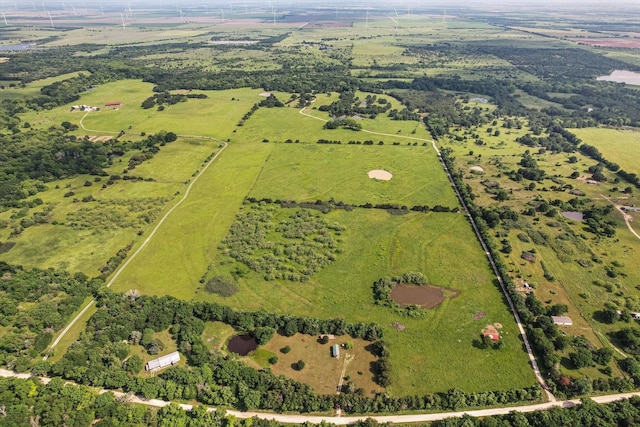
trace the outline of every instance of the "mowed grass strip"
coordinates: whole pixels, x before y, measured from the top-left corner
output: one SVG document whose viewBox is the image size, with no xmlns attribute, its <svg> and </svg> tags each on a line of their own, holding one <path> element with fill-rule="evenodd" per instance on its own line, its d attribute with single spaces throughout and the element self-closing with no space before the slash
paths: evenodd
<svg viewBox="0 0 640 427">
<path fill-rule="evenodd" d="M 169 294 L 190 300 L 194 295 L 195 288 L 208 265 L 213 251 L 226 234 L 234 219 L 237 211 L 254 182 L 271 149 L 270 145 L 231 143 L 211 167 L 206 170 L 192 188 L 190 195 L 167 219 L 146 248 L 134 259 L 113 284 L 113 288 L 117 291 L 136 289 L 144 293 L 160 295 Z"/>
<path fill-rule="evenodd" d="M 447 178 L 431 146 L 382 146 L 303 144 L 278 144 L 274 149 L 250 195 L 258 199 L 266 198 L 302 201 L 329 200 L 330 198 L 350 204 L 381 203 L 396 203 L 411 207 L 415 205 L 428 205 L 432 207 L 437 204 L 453 207 L 458 205 L 454 193 L 448 185 Z M 386 170 L 394 175 L 388 182 L 369 178 L 367 172 L 379 169 Z"/>
</svg>

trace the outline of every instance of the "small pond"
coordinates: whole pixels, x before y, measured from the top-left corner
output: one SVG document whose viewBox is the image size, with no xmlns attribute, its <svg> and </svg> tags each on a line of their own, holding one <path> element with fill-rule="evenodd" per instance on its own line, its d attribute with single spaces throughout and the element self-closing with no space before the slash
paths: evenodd
<svg viewBox="0 0 640 427">
<path fill-rule="evenodd" d="M 433 308 L 440 304 L 446 297 L 454 298 L 459 295 L 459 291 L 452 290 L 430 285 L 423 285 L 421 286 L 410 284 L 401 283 L 393 287 L 391 291 L 391 298 L 398 304 L 404 307 L 415 305 L 425 309 Z"/>
<path fill-rule="evenodd" d="M 5 45 L 1 45 L 0 47 L 0 51 L 12 51 L 27 50 L 35 46 L 35 43 L 19 43 L 21 44 Z"/>
<path fill-rule="evenodd" d="M 230 352 L 235 353 L 241 356 L 245 356 L 251 352 L 257 349 L 258 344 L 254 337 L 250 336 L 252 335 L 245 334 L 234 336 L 228 343 L 227 347 Z"/>
<path fill-rule="evenodd" d="M 597 77 L 597 80 L 602 81 L 607 81 L 620 83 L 624 83 L 634 85 L 640 85 L 640 73 L 630 71 L 622 70 L 614 70 L 610 75 Z"/>
<path fill-rule="evenodd" d="M 580 222 L 584 220 L 584 216 L 582 212 L 576 211 L 564 211 L 560 214 L 564 217 L 575 221 L 579 221 Z"/>
</svg>

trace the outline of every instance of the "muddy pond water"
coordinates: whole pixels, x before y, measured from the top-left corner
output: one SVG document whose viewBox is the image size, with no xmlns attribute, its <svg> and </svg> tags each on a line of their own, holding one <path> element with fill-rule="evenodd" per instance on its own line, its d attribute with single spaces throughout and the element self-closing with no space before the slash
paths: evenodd
<svg viewBox="0 0 640 427">
<path fill-rule="evenodd" d="M 257 349 L 258 344 L 254 337 L 250 336 L 252 335 L 245 334 L 233 336 L 229 342 L 227 346 L 229 351 L 237 354 L 241 356 L 245 356 L 251 352 Z"/>
<path fill-rule="evenodd" d="M 404 307 L 415 305 L 426 309 L 433 308 L 440 304 L 446 297 L 454 298 L 459 295 L 459 291 L 439 287 L 430 285 L 424 285 L 420 286 L 411 284 L 397 284 L 391 291 L 391 298 L 398 304 Z"/>
</svg>

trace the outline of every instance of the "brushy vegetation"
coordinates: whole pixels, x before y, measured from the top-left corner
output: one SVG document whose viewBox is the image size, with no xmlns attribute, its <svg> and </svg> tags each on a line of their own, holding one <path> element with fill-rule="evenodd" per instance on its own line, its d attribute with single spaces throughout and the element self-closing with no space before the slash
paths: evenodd
<svg viewBox="0 0 640 427">
<path fill-rule="evenodd" d="M 238 291 L 238 287 L 233 279 L 222 276 L 215 276 L 207 281 L 205 285 L 205 290 L 208 292 L 217 294 L 224 297 L 228 297 L 234 295 Z"/>
<path fill-rule="evenodd" d="M 342 250 L 339 246 L 337 237 L 345 229 L 340 224 L 328 224 L 319 214 L 306 210 L 298 210 L 284 219 L 278 220 L 277 215 L 257 205 L 250 205 L 249 209 L 237 215 L 237 222 L 233 224 L 227 237 L 223 240 L 221 248 L 224 254 L 245 265 L 254 271 L 264 273 L 264 280 L 278 279 L 304 282 L 309 280 L 310 276 L 325 266 L 333 262 Z"/>
</svg>

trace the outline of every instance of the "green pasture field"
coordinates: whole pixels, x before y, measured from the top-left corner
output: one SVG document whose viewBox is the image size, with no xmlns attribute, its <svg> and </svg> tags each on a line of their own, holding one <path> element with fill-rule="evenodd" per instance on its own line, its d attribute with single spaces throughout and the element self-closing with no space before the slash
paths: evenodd
<svg viewBox="0 0 640 427">
<path fill-rule="evenodd" d="M 102 85 L 88 92 L 84 92 L 81 97 L 74 105 L 84 104 L 101 109 L 87 114 L 79 111 L 70 111 L 70 105 L 56 108 L 50 111 L 24 113 L 21 118 L 36 127 L 47 127 L 68 121 L 81 127 L 75 132 L 78 136 L 91 135 L 116 135 L 122 130 L 126 132 L 125 139 L 139 139 L 142 132 L 153 133 L 162 130 L 175 132 L 180 135 L 191 135 L 215 137 L 221 139 L 229 138 L 232 127 L 228 119 L 237 120 L 250 109 L 253 104 L 261 99 L 258 95 L 262 91 L 255 89 L 243 89 L 223 91 L 207 91 L 199 92 L 207 95 L 208 99 L 190 99 L 171 106 L 167 106 L 164 111 L 159 111 L 155 108 L 144 110 L 140 105 L 147 98 L 153 95 L 153 85 L 136 80 L 123 80 Z M 109 102 L 121 102 L 121 106 L 111 107 L 104 106 Z"/>
<path fill-rule="evenodd" d="M 515 325 L 494 283 L 483 254 L 462 213 L 413 213 L 395 217 L 384 211 L 359 209 L 353 212 L 335 211 L 326 215 L 326 221 L 344 224 L 344 251 L 333 264 L 317 273 L 308 283 L 266 282 L 256 273 L 249 273 L 239 282 L 240 292 L 226 299 L 205 293 L 199 280 L 209 270 L 209 274 L 226 273 L 233 265 L 217 266 L 218 246 L 227 233 L 244 198 L 265 183 L 263 189 L 278 176 L 268 176 L 269 162 L 281 156 L 295 157 L 295 152 L 307 149 L 324 153 L 333 148 L 341 151 L 385 148 L 385 157 L 403 153 L 423 153 L 434 169 L 429 176 L 445 175 L 429 147 L 386 147 L 331 146 L 261 143 L 262 139 L 309 138 L 360 135 L 351 131 L 327 131 L 303 125 L 297 123 L 315 123 L 314 119 L 304 117 L 295 108 L 259 109 L 232 137 L 228 147 L 193 187 L 190 197 L 168 217 L 149 244 L 118 278 L 112 287 L 117 291 L 136 289 L 144 293 L 161 295 L 170 294 L 181 298 L 216 301 L 243 309 L 263 309 L 328 317 L 341 316 L 354 321 L 376 321 L 388 329 L 396 383 L 388 389 L 394 394 L 401 394 L 438 391 L 455 386 L 466 390 L 499 389 L 535 383 L 517 339 Z M 372 282 L 380 278 L 407 271 L 423 271 L 432 283 L 449 288 L 462 290 L 462 294 L 428 313 L 426 319 L 406 319 L 372 303 Z M 507 348 L 493 353 L 474 349 L 472 342 L 487 321 L 503 323 Z M 447 369 L 435 375 L 435 371 L 450 364 L 449 355 L 463 349 L 475 354 L 474 361 L 464 360 L 453 369 Z M 441 177 L 437 181 L 444 205 L 455 199 L 447 181 Z M 391 328 L 392 321 L 406 323 L 408 329 L 400 333 Z M 504 375 L 487 369 L 485 365 L 490 358 Z M 484 312 L 487 320 L 474 321 L 473 313 Z M 408 156 L 399 155 L 398 161 L 409 162 Z M 450 324 L 460 325 L 451 331 Z"/>
<path fill-rule="evenodd" d="M 249 195 L 259 199 L 266 198 L 302 201 L 329 200 L 330 198 L 350 204 L 381 203 L 396 203 L 411 207 L 415 205 L 428 205 L 432 207 L 437 204 L 454 207 L 458 204 L 452 191 L 441 192 L 449 184 L 432 146 L 382 146 L 303 144 L 277 144 L 262 170 L 259 178 Z M 380 169 L 393 173 L 393 178 L 387 182 L 368 178 L 368 171 Z"/>
<path fill-rule="evenodd" d="M 120 26 L 100 26 L 80 28 L 65 32 L 58 40 L 47 43 L 47 46 L 61 46 L 81 44 L 85 43 L 105 45 L 114 45 L 138 43 L 178 42 L 183 40 L 183 42 L 204 37 L 207 33 L 209 29 L 188 25 L 184 25 L 172 28 L 168 25 L 161 28 L 152 28 L 139 24 L 137 25 L 128 25 L 125 30 Z"/>
<path fill-rule="evenodd" d="M 259 273 L 248 272 L 238 283 L 241 291 L 229 298 L 207 295 L 200 287 L 196 299 L 207 299 L 245 309 L 263 309 L 324 317 L 340 316 L 350 321 L 375 321 L 385 327 L 385 338 L 390 344 L 394 383 L 388 390 L 394 395 L 430 392 L 456 387 L 470 391 L 502 388 L 534 383 L 520 346 L 514 322 L 493 282 L 483 254 L 462 214 L 444 213 L 413 213 L 395 217 L 384 211 L 359 209 L 352 212 L 334 211 L 323 216 L 327 222 L 340 224 L 347 228 L 342 234 L 344 251 L 334 263 L 318 272 L 309 282 L 264 281 Z M 372 285 L 375 280 L 408 271 L 420 271 L 426 275 L 429 283 L 462 291 L 457 298 L 445 300 L 438 308 L 427 311 L 425 318 L 413 319 L 397 315 L 390 310 L 373 304 Z M 484 352 L 473 347 L 472 342 L 487 324 L 496 322 L 504 324 L 505 349 L 493 352 Z M 213 265 L 210 273 L 226 275 L 239 264 Z M 464 352 L 473 356 L 454 361 L 449 355 Z M 396 320 L 407 327 L 399 333 L 391 326 Z M 483 313 L 485 318 L 473 320 L 476 313 Z"/>
<path fill-rule="evenodd" d="M 325 215 L 329 223 L 337 222 L 347 228 L 343 233 L 345 252 L 332 264 L 319 272 L 308 283 L 266 282 L 256 273 L 249 273 L 239 281 L 240 291 L 229 299 L 206 294 L 200 289 L 195 299 L 207 299 L 245 309 L 263 309 L 326 317 L 342 316 L 351 321 L 375 321 L 385 327 L 385 338 L 390 344 L 394 383 L 388 390 L 395 395 L 440 391 L 454 386 L 469 391 L 495 389 L 533 384 L 533 379 L 521 350 L 514 322 L 506 308 L 487 268 L 486 261 L 462 214 L 413 213 L 402 216 L 392 216 L 381 210 L 357 210 L 352 212 L 335 211 Z M 462 291 L 460 296 L 443 302 L 438 308 L 428 311 L 424 319 L 410 319 L 393 313 L 389 309 L 373 305 L 371 286 L 376 279 L 408 271 L 423 271 L 430 283 Z M 502 323 L 506 347 L 499 351 L 482 351 L 473 347 L 472 342 L 488 323 Z M 213 268 L 212 274 L 227 274 L 233 264 Z M 469 358 L 449 360 L 450 354 L 469 353 Z M 397 321 L 407 327 L 399 333 L 390 325 Z M 474 321 L 474 314 L 483 313 L 485 317 Z"/>
<path fill-rule="evenodd" d="M 515 92 L 518 101 L 528 108 L 540 110 L 540 109 L 552 107 L 564 110 L 564 107 L 560 104 L 553 102 L 548 101 L 538 97 L 530 95 L 523 91 L 518 88 Z"/>
<path fill-rule="evenodd" d="M 123 81 L 104 85 L 84 94 L 79 103 L 104 105 L 105 100 L 118 100 L 124 103 L 120 109 L 92 112 L 90 118 L 97 117 L 89 131 L 78 130 L 79 135 L 85 134 L 96 135 L 113 134 L 123 127 L 118 119 L 133 123 L 130 119 L 138 114 L 144 114 L 156 128 L 144 128 L 151 131 L 162 129 L 200 134 L 222 133 L 216 136 L 223 138 L 231 134 L 231 126 L 259 98 L 256 90 L 246 90 L 211 92 L 211 97 L 201 101 L 210 102 L 207 111 L 190 108 L 196 117 L 189 117 L 189 103 L 180 103 L 162 112 L 142 110 L 137 101 L 151 95 L 151 85 L 135 81 Z M 103 181 L 94 184 L 90 187 L 83 186 L 86 180 L 93 182 L 94 177 L 80 176 L 49 184 L 49 190 L 37 195 L 45 204 L 54 204 L 51 221 L 66 222 L 68 214 L 87 205 L 81 202 L 73 202 L 74 198 L 80 199 L 90 195 L 100 200 L 128 200 L 146 198 L 173 198 L 184 186 L 205 159 L 217 149 L 220 143 L 213 140 L 194 137 L 186 137 L 167 145 L 151 160 L 131 171 L 131 175 L 155 179 L 155 182 L 137 181 L 120 181 L 106 189 L 101 189 Z M 16 244 L 11 250 L 1 255 L 2 260 L 28 266 L 41 266 L 65 268 L 71 271 L 82 271 L 92 276 L 98 273 L 97 269 L 120 249 L 136 240 L 139 228 L 117 228 L 109 232 L 108 237 L 102 232 L 89 229 L 77 230 L 61 225 L 46 224 L 29 227 L 19 236 L 12 239 Z M 82 113 L 70 112 L 69 105 L 46 112 L 25 114 L 22 120 L 33 121 L 33 126 L 47 127 L 67 120 L 78 124 Z M 127 157 L 114 160 L 114 165 L 106 170 L 111 174 L 121 174 L 128 161 Z M 16 210 L 0 213 L 0 220 L 7 220 Z M 7 239 L 11 229 L 0 230 L 0 238 Z M 181 128 L 166 129 L 167 122 L 181 124 Z M 75 193 L 73 197 L 63 197 L 69 190 Z M 142 138 L 137 134 L 131 134 L 134 139 Z M 179 111 L 181 107 L 187 107 L 187 111 Z M 165 117 L 154 118 L 154 114 Z"/>
<path fill-rule="evenodd" d="M 584 143 L 595 146 L 607 160 L 619 164 L 621 168 L 631 173 L 640 174 L 640 166 L 637 161 L 640 156 L 640 131 L 633 129 L 629 129 L 585 128 L 583 129 L 571 129 Z"/>
<path fill-rule="evenodd" d="M 52 84 L 56 82 L 67 80 L 82 74 L 86 75 L 90 75 L 90 72 L 86 71 L 82 71 L 80 72 L 75 72 L 44 79 L 34 81 L 29 83 L 23 88 L 18 86 L 11 88 L 5 82 L 6 88 L 4 89 L 0 89 L 0 100 L 36 96 L 40 94 L 40 90 L 44 87 Z"/>
</svg>

